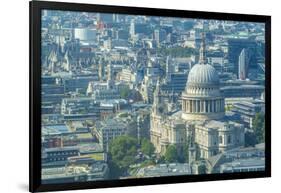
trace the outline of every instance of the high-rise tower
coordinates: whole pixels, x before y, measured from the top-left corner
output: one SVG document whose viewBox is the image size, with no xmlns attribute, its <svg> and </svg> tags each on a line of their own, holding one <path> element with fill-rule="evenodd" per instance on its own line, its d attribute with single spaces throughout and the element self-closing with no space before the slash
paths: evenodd
<svg viewBox="0 0 281 193">
<path fill-rule="evenodd" d="M 248 65 L 249 59 L 249 55 L 247 49 L 243 48 L 239 56 L 238 63 L 238 77 L 240 80 L 244 80 L 247 78 L 247 74 L 249 63 Z"/>
</svg>

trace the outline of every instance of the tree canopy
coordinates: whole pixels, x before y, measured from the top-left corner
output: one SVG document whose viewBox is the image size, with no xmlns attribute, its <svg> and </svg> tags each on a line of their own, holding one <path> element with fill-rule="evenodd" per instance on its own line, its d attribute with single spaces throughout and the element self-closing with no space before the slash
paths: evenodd
<svg viewBox="0 0 281 193">
<path fill-rule="evenodd" d="M 177 162 L 178 160 L 178 155 L 177 150 L 175 145 L 169 145 L 166 150 L 165 154 L 164 158 L 165 156 L 165 161 L 170 162 Z"/>
<path fill-rule="evenodd" d="M 154 153 L 155 149 L 154 145 L 147 139 L 143 138 L 145 139 L 142 139 L 141 144 L 141 151 L 145 154 L 150 156 Z"/>
<path fill-rule="evenodd" d="M 158 49 L 157 52 L 161 55 L 167 56 L 169 55 L 173 57 L 190 57 L 192 55 L 196 54 L 196 50 L 193 48 L 188 48 L 177 46 L 179 47 L 163 48 L 163 47 Z"/>
<path fill-rule="evenodd" d="M 125 88 L 121 88 L 120 91 L 120 95 L 122 99 L 127 99 L 130 93 L 130 89 L 127 87 L 123 87 Z"/>
<path fill-rule="evenodd" d="M 256 114 L 253 120 L 253 129 L 256 136 L 257 143 L 261 143 L 264 142 L 265 132 L 265 116 L 262 112 Z"/>
<path fill-rule="evenodd" d="M 109 151 L 112 162 L 113 162 L 121 169 L 125 169 L 129 167 L 130 165 L 135 163 L 135 157 L 137 154 L 137 141 L 135 138 L 128 136 L 119 136 L 112 140 L 109 147 Z"/>
</svg>

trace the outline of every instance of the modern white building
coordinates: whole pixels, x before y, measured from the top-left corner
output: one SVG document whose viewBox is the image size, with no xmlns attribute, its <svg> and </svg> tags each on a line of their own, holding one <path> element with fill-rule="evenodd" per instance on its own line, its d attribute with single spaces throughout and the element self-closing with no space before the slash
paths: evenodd
<svg viewBox="0 0 281 193">
<path fill-rule="evenodd" d="M 75 28 L 74 31 L 74 35 L 75 39 L 79 39 L 82 42 L 92 42 L 96 40 L 96 29 L 86 28 Z"/>
<path fill-rule="evenodd" d="M 242 49 L 242 50 L 239 56 L 238 63 L 238 73 L 239 77 L 237 77 L 241 80 L 245 80 L 247 77 L 247 68 L 249 59 L 247 50 L 246 49 Z"/>
</svg>

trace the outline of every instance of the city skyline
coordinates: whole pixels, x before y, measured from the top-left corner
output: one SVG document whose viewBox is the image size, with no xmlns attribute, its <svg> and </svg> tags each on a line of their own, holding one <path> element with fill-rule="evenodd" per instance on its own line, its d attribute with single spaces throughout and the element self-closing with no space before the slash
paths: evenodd
<svg viewBox="0 0 281 193">
<path fill-rule="evenodd" d="M 264 47 L 265 43 L 265 27 L 263 23 L 244 22 L 167 17 L 97 13 L 42 10 L 42 73 L 42 183 L 46 184 L 117 179 L 238 172 L 261 171 L 265 169 L 264 147 L 265 69 Z"/>
</svg>

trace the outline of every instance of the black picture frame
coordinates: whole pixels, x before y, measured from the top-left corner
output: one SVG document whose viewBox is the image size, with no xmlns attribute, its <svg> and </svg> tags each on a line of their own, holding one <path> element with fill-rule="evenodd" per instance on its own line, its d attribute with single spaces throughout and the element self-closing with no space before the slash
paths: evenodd
<svg viewBox="0 0 281 193">
<path fill-rule="evenodd" d="M 29 192 L 35 192 L 69 190 L 100 188 L 132 186 L 175 183 L 192 182 L 206 181 L 223 180 L 271 177 L 271 17 L 263 15 L 253 15 L 209 12 L 162 9 L 138 7 L 113 6 L 71 3 L 36 1 L 31 1 L 29 3 L 30 19 L 29 17 L 30 25 L 30 96 L 29 106 L 30 108 L 30 121 L 29 168 Z M 80 182 L 68 184 L 41 184 L 41 122 L 41 57 L 41 9 L 92 12 L 118 13 L 140 15 L 160 16 L 207 19 L 227 20 L 256 22 L 261 22 L 265 23 L 265 65 L 266 68 L 265 73 L 265 97 L 266 103 L 265 112 L 265 122 L 266 126 L 265 139 L 265 156 L 266 160 L 265 165 L 265 171 L 241 173 L 208 174 L 200 175 L 178 176 L 134 179 L 124 179 L 89 182 Z"/>
</svg>

